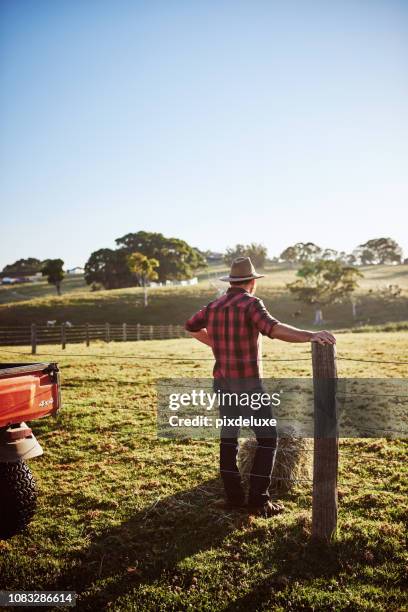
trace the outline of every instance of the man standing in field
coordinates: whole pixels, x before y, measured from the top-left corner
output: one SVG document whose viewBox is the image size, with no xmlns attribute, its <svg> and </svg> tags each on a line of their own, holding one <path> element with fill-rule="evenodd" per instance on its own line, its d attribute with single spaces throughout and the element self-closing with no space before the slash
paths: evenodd
<svg viewBox="0 0 408 612">
<path fill-rule="evenodd" d="M 255 296 L 256 280 L 265 276 L 256 272 L 249 257 L 239 257 L 232 262 L 230 275 L 219 280 L 231 283 L 226 293 L 199 311 L 186 322 L 185 328 L 194 338 L 211 347 L 215 358 L 214 371 L 214 390 L 220 392 L 221 398 L 228 397 L 228 401 L 222 399 L 220 403 L 220 417 L 247 417 L 252 408 L 240 405 L 240 401 L 231 402 L 231 392 L 239 389 L 253 395 L 265 392 L 261 380 L 262 372 L 260 334 L 287 342 L 317 342 L 321 344 L 333 344 L 337 341 L 332 334 L 326 331 L 315 332 L 298 329 L 280 322 L 271 316 L 260 299 Z M 251 512 L 269 516 L 282 511 L 283 505 L 270 502 L 268 493 L 277 447 L 276 426 L 253 427 L 258 443 L 251 471 L 248 505 Z M 220 469 L 228 507 L 245 507 L 245 497 L 237 464 L 239 428 L 226 426 L 221 429 L 220 450 Z M 273 419 L 271 403 L 256 410 L 256 418 Z"/>
</svg>

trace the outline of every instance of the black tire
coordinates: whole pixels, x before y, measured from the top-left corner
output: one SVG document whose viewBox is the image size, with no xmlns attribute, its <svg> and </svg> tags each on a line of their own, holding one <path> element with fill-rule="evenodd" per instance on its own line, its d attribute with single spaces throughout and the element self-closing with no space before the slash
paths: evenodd
<svg viewBox="0 0 408 612">
<path fill-rule="evenodd" d="M 7 539 L 20 532 L 24 529 L 33 517 L 36 507 L 37 492 L 35 480 L 27 464 L 23 461 L 9 463 L 0 463 L 0 539 Z"/>
</svg>

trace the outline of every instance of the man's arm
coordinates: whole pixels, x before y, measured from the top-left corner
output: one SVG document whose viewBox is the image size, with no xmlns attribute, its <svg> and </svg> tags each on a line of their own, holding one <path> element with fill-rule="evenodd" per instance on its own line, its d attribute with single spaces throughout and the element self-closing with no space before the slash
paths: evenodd
<svg viewBox="0 0 408 612">
<path fill-rule="evenodd" d="M 192 337 L 205 344 L 212 347 L 212 344 L 207 332 L 206 325 L 206 308 L 203 308 L 190 318 L 185 324 L 185 328 Z"/>
<path fill-rule="evenodd" d="M 283 341 L 296 343 L 309 342 L 317 342 L 320 344 L 336 344 L 336 339 L 329 331 L 322 331 L 314 332 L 306 330 L 302 330 L 282 323 L 270 315 L 261 299 L 256 299 L 251 306 L 249 313 L 252 322 L 261 333 L 271 338 L 275 338 Z"/>
<path fill-rule="evenodd" d="M 309 342 L 317 342 L 322 345 L 327 344 L 336 344 L 336 339 L 329 331 L 321 331 L 315 332 L 299 329 L 279 322 L 273 326 L 270 335 L 271 338 L 273 338 L 288 342 L 296 343 Z"/>
<path fill-rule="evenodd" d="M 207 332 L 208 331 L 204 328 L 196 332 L 190 331 L 189 332 L 192 337 L 205 344 L 211 347 L 212 349 L 212 344 Z"/>
</svg>

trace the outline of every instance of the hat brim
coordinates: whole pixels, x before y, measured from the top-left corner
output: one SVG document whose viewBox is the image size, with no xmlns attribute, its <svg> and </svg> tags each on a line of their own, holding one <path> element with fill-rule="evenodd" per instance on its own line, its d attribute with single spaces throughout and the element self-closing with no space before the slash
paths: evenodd
<svg viewBox="0 0 408 612">
<path fill-rule="evenodd" d="M 224 276 L 219 278 L 220 281 L 227 282 L 241 282 L 250 280 L 255 279 L 257 279 L 265 277 L 265 275 L 258 274 L 254 274 L 246 277 L 238 277 Z"/>
</svg>

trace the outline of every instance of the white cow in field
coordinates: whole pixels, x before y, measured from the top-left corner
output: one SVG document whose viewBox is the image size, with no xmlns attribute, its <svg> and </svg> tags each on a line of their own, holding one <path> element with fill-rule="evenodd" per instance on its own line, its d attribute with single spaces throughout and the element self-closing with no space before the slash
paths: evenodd
<svg viewBox="0 0 408 612">
<path fill-rule="evenodd" d="M 50 320 L 46 322 L 47 327 L 53 327 L 56 325 L 57 321 L 55 320 Z M 66 321 L 65 324 L 66 327 L 73 327 L 73 325 L 70 321 Z"/>
</svg>

